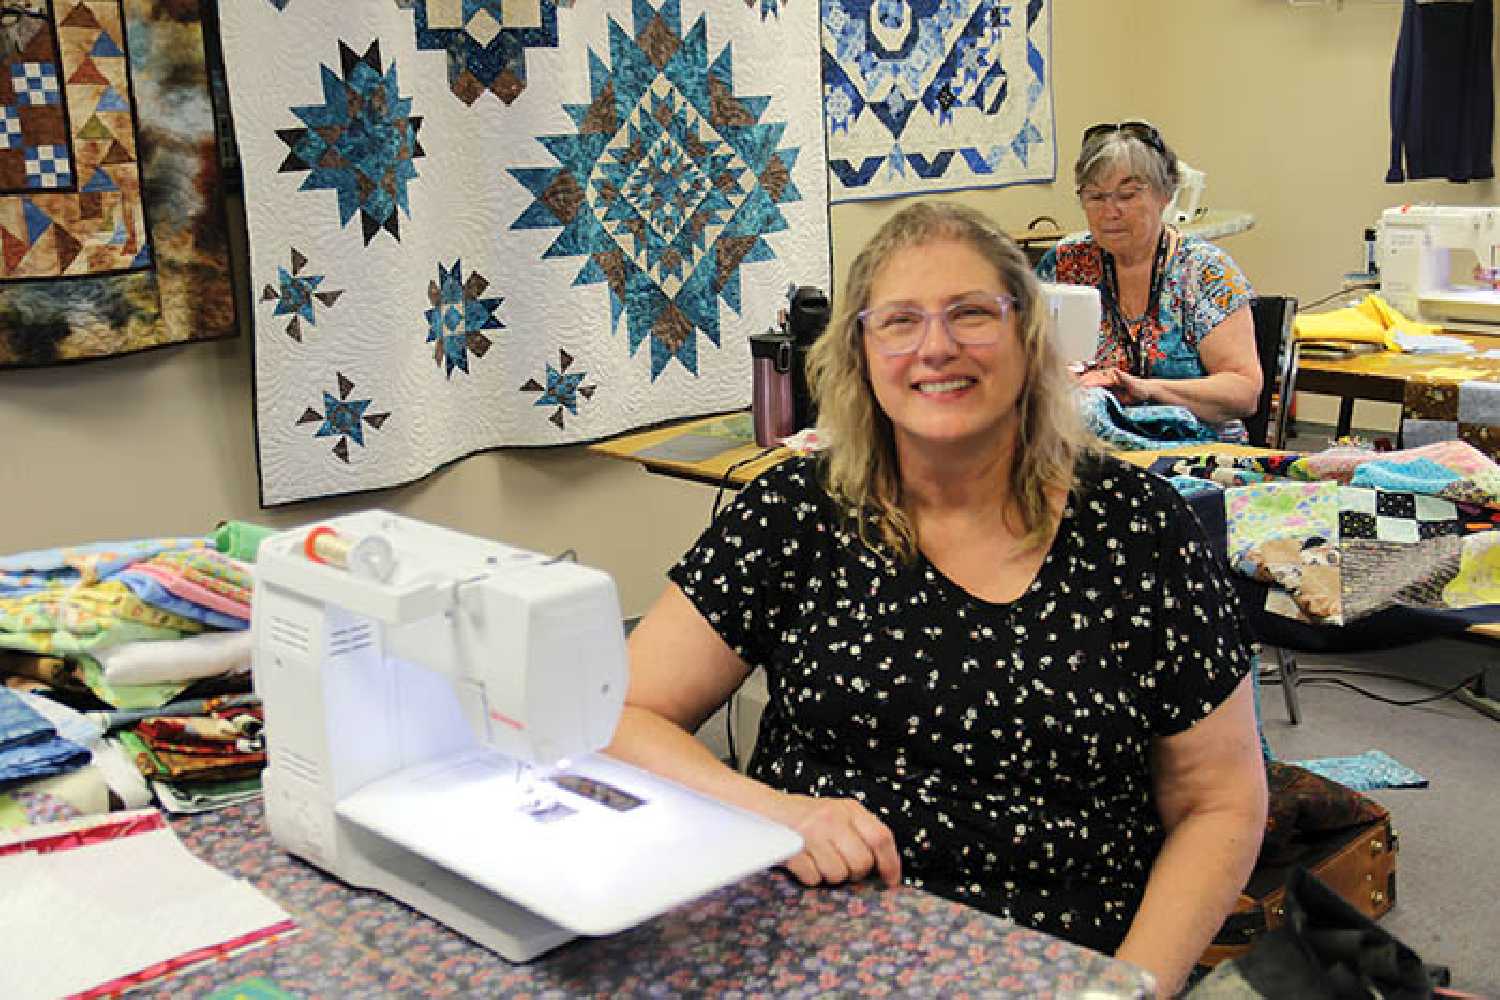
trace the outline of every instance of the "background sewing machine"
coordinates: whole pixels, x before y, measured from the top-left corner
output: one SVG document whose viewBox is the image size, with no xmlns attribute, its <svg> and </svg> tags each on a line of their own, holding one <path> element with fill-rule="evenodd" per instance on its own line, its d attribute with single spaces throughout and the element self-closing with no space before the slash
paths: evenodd
<svg viewBox="0 0 1500 1000">
<path fill-rule="evenodd" d="M 1377 251 L 1381 295 L 1396 309 L 1414 319 L 1455 329 L 1500 334 L 1500 228 L 1500 208 L 1408 205 L 1383 210 L 1378 228 Z M 1454 250 L 1467 252 L 1456 259 L 1451 256 Z"/>
<path fill-rule="evenodd" d="M 1178 226 L 1190 223 L 1198 217 L 1203 210 L 1202 203 L 1206 185 L 1206 173 L 1192 167 L 1180 158 L 1177 162 L 1179 179 L 1177 187 L 1162 216 L 1164 223 Z"/>
<path fill-rule="evenodd" d="M 258 550 L 253 617 L 255 685 L 264 702 L 269 762 L 264 778 L 267 821 L 276 843 L 355 886 L 380 889 L 516 962 L 527 960 L 575 936 L 612 934 L 799 852 L 803 842 L 795 832 L 596 754 L 613 736 L 628 682 L 621 617 L 613 581 L 599 571 L 375 510 L 272 536 Z"/>
<path fill-rule="evenodd" d="M 1097 351 L 1102 310 L 1100 293 L 1096 287 L 1046 282 L 1040 282 L 1042 294 L 1052 325 L 1052 336 L 1064 363 L 1077 370 L 1093 363 Z"/>
</svg>

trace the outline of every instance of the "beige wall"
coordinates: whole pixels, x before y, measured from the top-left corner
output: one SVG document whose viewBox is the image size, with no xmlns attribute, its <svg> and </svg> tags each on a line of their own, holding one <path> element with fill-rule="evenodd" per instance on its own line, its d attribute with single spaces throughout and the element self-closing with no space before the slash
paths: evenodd
<svg viewBox="0 0 1500 1000">
<path fill-rule="evenodd" d="M 967 192 L 956 196 L 1016 230 L 1040 214 L 1051 214 L 1064 228 L 1082 228 L 1084 220 L 1071 186 L 1072 167 L 1082 129 L 1095 122 L 1140 117 L 1158 124 L 1181 158 L 1207 173 L 1206 206 L 1251 211 L 1258 221 L 1254 230 L 1222 241 L 1259 290 L 1314 300 L 1337 290 L 1343 273 L 1360 268 L 1362 233 L 1384 208 L 1403 202 L 1486 204 L 1500 203 L 1500 187 L 1493 181 L 1463 185 L 1434 181 L 1390 185 L 1383 182 L 1389 157 L 1388 90 L 1401 7 L 1385 0 L 1330 0 L 1324 5 L 1294 7 L 1284 0 L 1056 0 L 1053 9 L 1054 96 L 1059 154 L 1057 183 Z M 835 207 L 835 273 L 841 273 L 860 246 L 904 200 Z"/>
<path fill-rule="evenodd" d="M 660 587 L 662 572 L 706 523 L 713 491 L 645 474 L 632 466 L 590 456 L 580 448 L 484 454 L 462 461 L 417 485 L 349 499 L 258 510 L 251 416 L 248 334 L 235 342 L 179 348 L 65 368 L 0 373 L 0 424 L 4 441 L 0 472 L 0 553 L 89 540 L 204 531 L 226 516 L 289 526 L 364 506 L 380 506 L 547 552 L 573 547 L 583 560 L 615 574 L 627 614 L 642 612 Z M 1360 233 L 1387 204 L 1420 200 L 1457 203 L 1500 202 L 1495 182 L 1463 186 L 1432 182 L 1387 187 L 1383 182 L 1387 152 L 1386 93 L 1400 7 L 1370 0 L 1296 8 L 1282 0 L 1058 0 L 1054 5 L 1054 94 L 1060 151 L 1059 182 L 959 195 L 1013 227 L 1045 212 L 1069 228 L 1083 222 L 1069 182 L 1080 129 L 1095 121 L 1142 115 L 1157 122 L 1187 160 L 1208 173 L 1208 205 L 1251 210 L 1260 221 L 1253 231 L 1224 241 L 1259 289 L 1315 298 L 1334 290 L 1342 273 L 1358 266 Z M 838 206 L 833 212 L 836 271 L 841 272 L 861 243 L 900 202 Z"/>
</svg>

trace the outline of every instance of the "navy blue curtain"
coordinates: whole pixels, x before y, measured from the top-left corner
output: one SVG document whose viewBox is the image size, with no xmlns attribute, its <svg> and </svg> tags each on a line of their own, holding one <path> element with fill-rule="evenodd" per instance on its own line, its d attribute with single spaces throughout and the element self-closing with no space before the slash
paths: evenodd
<svg viewBox="0 0 1500 1000">
<path fill-rule="evenodd" d="M 1392 74 L 1390 102 L 1392 137 L 1388 182 L 1434 178 L 1460 182 L 1493 178 L 1494 78 L 1492 54 L 1493 0 L 1419 3 L 1405 0 Z"/>
</svg>

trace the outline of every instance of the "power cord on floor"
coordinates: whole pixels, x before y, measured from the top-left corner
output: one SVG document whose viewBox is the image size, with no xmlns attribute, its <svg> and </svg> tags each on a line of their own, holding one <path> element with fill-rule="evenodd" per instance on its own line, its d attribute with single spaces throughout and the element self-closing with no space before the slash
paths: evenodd
<svg viewBox="0 0 1500 1000">
<path fill-rule="evenodd" d="M 1475 673 L 1449 688 L 1427 697 L 1407 700 L 1394 699 L 1372 692 L 1334 676 L 1319 676 L 1325 674 L 1339 674 L 1395 680 L 1420 686 L 1432 686 L 1407 676 L 1393 673 L 1351 669 L 1325 668 L 1299 668 L 1297 685 L 1322 683 L 1345 688 L 1382 703 L 1400 707 L 1407 707 L 1430 703 L 1451 697 L 1482 679 L 1483 673 Z M 1282 684 L 1282 677 L 1271 678 L 1263 677 L 1261 682 L 1269 684 Z"/>
</svg>

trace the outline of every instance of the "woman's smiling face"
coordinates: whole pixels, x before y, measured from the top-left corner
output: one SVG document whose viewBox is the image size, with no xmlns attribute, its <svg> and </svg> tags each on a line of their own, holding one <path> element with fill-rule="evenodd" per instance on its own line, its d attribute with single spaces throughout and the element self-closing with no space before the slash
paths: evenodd
<svg viewBox="0 0 1500 1000">
<path fill-rule="evenodd" d="M 1011 295 L 994 266 L 970 244 L 955 240 L 937 240 L 897 250 L 875 275 L 867 306 L 872 309 L 901 304 L 932 316 L 919 343 L 911 353 L 893 356 L 882 352 L 868 329 L 862 338 L 865 358 L 875 399 L 892 423 L 898 454 L 962 444 L 984 448 L 1008 448 L 1014 438 L 1018 404 L 1027 366 L 1016 310 L 1008 309 L 996 322 L 993 343 L 961 345 L 948 330 L 942 314 L 956 303 Z"/>
</svg>

